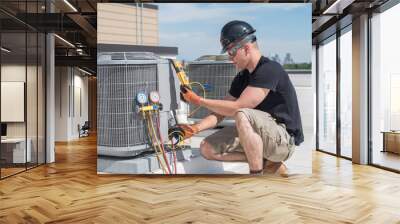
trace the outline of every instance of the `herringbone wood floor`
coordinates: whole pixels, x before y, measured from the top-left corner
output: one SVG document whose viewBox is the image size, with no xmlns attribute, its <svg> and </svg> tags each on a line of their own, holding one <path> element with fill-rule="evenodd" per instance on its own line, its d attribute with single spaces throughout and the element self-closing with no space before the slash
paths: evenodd
<svg viewBox="0 0 400 224">
<path fill-rule="evenodd" d="M 316 152 L 313 156 L 313 175 L 284 178 L 272 176 L 255 177 L 245 176 L 193 176 L 177 177 L 115 176 L 101 176 L 96 174 L 96 141 L 93 137 L 66 144 L 56 144 L 56 163 L 40 167 L 7 179 L 0 181 L 0 223 L 178 223 L 374 223 L 400 223 L 400 175 L 371 167 L 354 165 L 349 161 Z"/>
</svg>

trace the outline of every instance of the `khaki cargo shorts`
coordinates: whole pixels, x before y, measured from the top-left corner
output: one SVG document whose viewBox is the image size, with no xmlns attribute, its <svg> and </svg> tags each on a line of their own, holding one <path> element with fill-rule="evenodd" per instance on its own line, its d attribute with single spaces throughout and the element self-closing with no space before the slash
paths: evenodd
<svg viewBox="0 0 400 224">
<path fill-rule="evenodd" d="M 276 162 L 285 161 L 290 158 L 294 151 L 295 147 L 294 142 L 294 138 L 287 132 L 284 124 L 278 124 L 270 114 L 256 109 L 241 109 L 237 112 L 244 112 L 255 132 L 261 136 L 263 144 L 263 157 L 270 161 Z M 236 126 L 231 127 L 226 127 L 203 139 L 212 146 L 217 153 L 240 152 L 245 153 L 240 143 Z"/>
</svg>

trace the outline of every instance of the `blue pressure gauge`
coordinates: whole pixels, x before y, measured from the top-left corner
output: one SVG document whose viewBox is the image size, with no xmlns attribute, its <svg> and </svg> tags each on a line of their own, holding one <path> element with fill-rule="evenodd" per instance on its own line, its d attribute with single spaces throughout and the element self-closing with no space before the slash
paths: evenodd
<svg viewBox="0 0 400 224">
<path fill-rule="evenodd" d="M 143 92 L 139 92 L 136 97 L 137 102 L 140 104 L 144 104 L 148 102 L 148 100 L 147 95 Z"/>
</svg>

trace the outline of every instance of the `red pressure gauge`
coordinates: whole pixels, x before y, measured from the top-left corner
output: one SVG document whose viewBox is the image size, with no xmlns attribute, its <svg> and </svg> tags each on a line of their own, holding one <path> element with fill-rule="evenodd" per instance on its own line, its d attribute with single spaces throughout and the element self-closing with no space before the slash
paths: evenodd
<svg viewBox="0 0 400 224">
<path fill-rule="evenodd" d="M 159 103 L 160 99 L 159 93 L 156 91 L 151 91 L 149 94 L 149 98 L 152 103 Z"/>
</svg>

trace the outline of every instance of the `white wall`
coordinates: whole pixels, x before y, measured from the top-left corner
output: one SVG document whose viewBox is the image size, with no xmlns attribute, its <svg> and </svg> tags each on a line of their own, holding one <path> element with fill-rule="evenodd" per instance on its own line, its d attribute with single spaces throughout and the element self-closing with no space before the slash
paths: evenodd
<svg viewBox="0 0 400 224">
<path fill-rule="evenodd" d="M 4 81 L 18 81 L 25 82 L 26 69 L 25 65 L 2 65 L 1 68 L 1 80 Z M 25 137 L 25 122 L 10 122 L 8 123 L 7 124 L 7 137 Z M 7 108 L 1 108 L 1 110 L 7 110 Z"/>
<path fill-rule="evenodd" d="M 20 65 L 16 64 L 14 65 L 8 64 L 10 65 L 2 65 L 1 68 L 1 80 L 4 81 L 11 81 L 26 82 L 25 78 L 26 74 L 26 68 L 28 71 L 32 70 L 32 66 L 25 67 L 25 65 Z M 7 122 L 7 136 L 10 137 L 25 137 L 25 126 L 26 126 L 25 122 Z M 7 110 L 7 108 L 1 108 L 1 110 Z M 29 93 L 28 96 L 30 95 Z"/>
<path fill-rule="evenodd" d="M 1 70 L 1 77 L 2 81 L 20 81 L 25 82 L 26 69 L 25 65 L 2 65 Z M 29 65 L 28 68 L 29 70 Z"/>
<path fill-rule="evenodd" d="M 73 104 L 74 106 L 72 110 L 72 115 L 73 119 L 71 121 L 71 128 L 72 126 L 71 134 L 75 139 L 79 135 L 77 126 L 79 125 L 77 124 L 83 125 L 85 121 L 88 121 L 88 78 L 87 76 L 83 77 L 80 75 L 76 75 L 76 71 L 75 69 L 74 81 L 73 86 L 74 84 L 74 93 L 73 91 L 74 97 L 73 95 L 74 102 Z M 81 74 L 83 73 L 78 73 Z"/>
<path fill-rule="evenodd" d="M 56 67 L 55 70 L 55 141 L 66 141 L 68 138 L 68 125 L 67 123 L 69 115 L 68 108 L 68 102 L 69 98 L 68 93 L 68 87 L 70 83 L 69 79 L 68 72 L 69 71 L 67 67 Z"/>
<path fill-rule="evenodd" d="M 24 114 L 26 111 L 26 120 L 24 117 L 21 122 L 7 122 L 7 138 L 25 138 L 25 134 L 29 140 L 33 161 L 36 162 L 37 154 L 38 153 L 39 163 L 44 163 L 44 152 L 45 148 L 44 135 L 45 134 L 44 127 L 45 123 L 44 116 L 44 84 L 43 80 L 44 76 L 40 66 L 33 66 L 29 65 L 27 66 L 19 64 L 3 64 L 1 67 L 1 82 L 24 82 L 25 84 L 26 96 L 24 100 L 22 107 L 18 108 L 19 112 Z M 18 113 L 15 111 L 10 111 L 16 108 L 6 107 L 3 106 L 1 109 L 3 113 Z M 24 90 L 19 90 L 20 94 L 24 94 Z M 2 95 L 2 98 L 7 98 L 7 95 Z M 2 89 L 2 91 L 6 89 Z"/>
<path fill-rule="evenodd" d="M 83 125 L 84 122 L 88 120 L 88 78 L 81 72 L 78 69 L 70 67 L 56 67 L 56 76 L 55 107 L 55 121 L 56 125 L 55 141 L 67 141 L 79 138 L 78 128 L 78 124 Z"/>
</svg>

